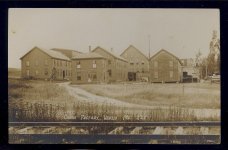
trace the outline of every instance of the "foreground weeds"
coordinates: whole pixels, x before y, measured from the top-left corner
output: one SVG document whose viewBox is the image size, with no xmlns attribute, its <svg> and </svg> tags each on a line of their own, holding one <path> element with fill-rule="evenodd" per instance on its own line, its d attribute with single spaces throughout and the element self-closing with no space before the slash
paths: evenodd
<svg viewBox="0 0 228 150">
<path fill-rule="evenodd" d="M 130 108 L 118 107 L 114 105 L 106 103 L 101 104 L 82 101 L 75 98 L 69 95 L 68 91 L 54 83 L 47 82 L 43 81 L 26 81 L 22 80 L 10 79 L 8 82 L 8 93 L 9 107 L 8 111 L 9 115 L 9 121 L 68 121 L 66 120 L 75 121 L 193 121 L 208 120 L 212 121 L 220 119 L 216 116 L 208 118 L 202 118 L 200 119 L 195 116 L 194 112 L 187 108 L 183 108 L 177 105 L 172 105 L 168 107 L 159 107 L 152 109 L 136 109 Z"/>
</svg>

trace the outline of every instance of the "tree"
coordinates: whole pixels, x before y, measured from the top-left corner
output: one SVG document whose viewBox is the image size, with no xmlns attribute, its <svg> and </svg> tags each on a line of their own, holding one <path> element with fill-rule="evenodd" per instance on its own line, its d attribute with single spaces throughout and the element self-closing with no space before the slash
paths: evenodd
<svg viewBox="0 0 228 150">
<path fill-rule="evenodd" d="M 207 58 L 208 71 L 209 75 L 212 75 L 214 73 L 220 73 L 220 41 L 217 36 L 217 32 L 215 31 L 213 31 L 212 39 L 210 43 L 210 52 Z"/>
<path fill-rule="evenodd" d="M 198 70 L 199 70 L 200 78 L 203 78 L 203 71 L 202 73 L 203 67 L 203 60 L 201 51 L 200 50 L 196 53 L 195 62 L 195 68 L 193 69 Z"/>
</svg>

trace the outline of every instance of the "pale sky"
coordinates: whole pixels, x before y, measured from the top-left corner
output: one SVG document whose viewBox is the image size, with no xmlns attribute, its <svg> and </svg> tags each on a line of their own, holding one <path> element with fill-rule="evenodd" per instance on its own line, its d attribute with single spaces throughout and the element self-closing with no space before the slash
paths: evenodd
<svg viewBox="0 0 228 150">
<path fill-rule="evenodd" d="M 209 44 L 211 40 L 213 30 L 217 30 L 220 37 L 219 9 L 143 9 L 134 9 L 130 8 L 124 9 L 119 9 L 115 8 L 109 9 L 97 9 L 73 8 L 61 9 L 21 8 L 9 8 L 8 49 L 8 67 L 19 68 L 21 67 L 20 58 L 21 57 L 35 46 L 47 49 L 56 48 L 74 49 L 83 52 L 89 52 L 89 44 L 93 49 L 98 46 L 102 47 L 108 50 L 112 48 L 116 54 L 120 54 L 131 44 L 133 45 L 146 55 L 148 56 L 149 50 L 149 34 L 150 36 L 150 44 L 151 56 L 161 49 L 165 49 L 180 58 L 194 58 L 199 49 L 205 57 L 209 52 Z"/>
</svg>

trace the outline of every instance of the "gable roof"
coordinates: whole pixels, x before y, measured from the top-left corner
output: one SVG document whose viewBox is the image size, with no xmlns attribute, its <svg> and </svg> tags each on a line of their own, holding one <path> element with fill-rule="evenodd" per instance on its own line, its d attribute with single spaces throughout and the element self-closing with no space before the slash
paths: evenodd
<svg viewBox="0 0 228 150">
<path fill-rule="evenodd" d="M 82 52 L 75 50 L 71 49 L 57 48 L 52 48 L 51 50 L 64 51 L 69 51 L 73 52 L 82 53 Z"/>
<path fill-rule="evenodd" d="M 134 46 L 133 45 L 129 45 L 129 47 L 122 52 L 120 56 L 122 56 L 129 48 L 133 48 L 146 58 L 148 61 L 148 57 L 144 54 L 138 49 Z"/>
<path fill-rule="evenodd" d="M 66 56 L 64 55 L 60 52 L 52 50 L 47 50 L 42 48 L 42 49 L 36 46 L 33 48 L 19 59 L 22 59 L 28 54 L 34 50 L 37 49 L 43 52 L 49 56 L 53 58 L 55 58 L 65 60 L 71 60 Z"/>
<path fill-rule="evenodd" d="M 92 50 L 92 52 L 96 52 L 94 51 L 99 48 L 100 49 L 106 52 L 112 56 L 118 59 L 123 61 L 128 62 L 127 60 L 121 57 L 116 54 L 115 54 L 112 52 L 108 51 L 103 48 L 102 48 L 99 46 L 96 47 L 96 48 Z"/>
<path fill-rule="evenodd" d="M 51 50 L 57 51 L 65 55 L 66 56 L 70 59 L 76 56 L 77 55 L 83 53 L 75 50 L 68 49 L 58 48 L 52 48 Z"/>
<path fill-rule="evenodd" d="M 177 59 L 181 65 L 183 65 L 181 61 L 178 57 L 171 53 L 166 50 L 162 49 L 159 51 L 150 58 L 148 59 L 150 60 L 154 58 L 156 56 L 162 52 L 168 53 L 170 55 Z"/>
<path fill-rule="evenodd" d="M 94 52 L 89 52 L 91 53 L 86 53 L 80 54 L 72 58 L 73 59 L 86 59 L 99 58 L 106 58 Z"/>
</svg>

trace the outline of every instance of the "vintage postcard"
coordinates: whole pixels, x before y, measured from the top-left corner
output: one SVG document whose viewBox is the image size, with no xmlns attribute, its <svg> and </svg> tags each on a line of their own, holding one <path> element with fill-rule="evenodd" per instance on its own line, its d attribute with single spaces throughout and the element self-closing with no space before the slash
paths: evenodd
<svg viewBox="0 0 228 150">
<path fill-rule="evenodd" d="M 9 124 L 8 129 L 9 143 L 14 144 L 135 144 L 220 144 L 221 139 L 220 126 L 220 16 L 219 9 L 119 9 L 66 8 L 62 9 L 44 8 L 10 8 L 9 12 L 8 33 L 8 114 Z"/>
</svg>

